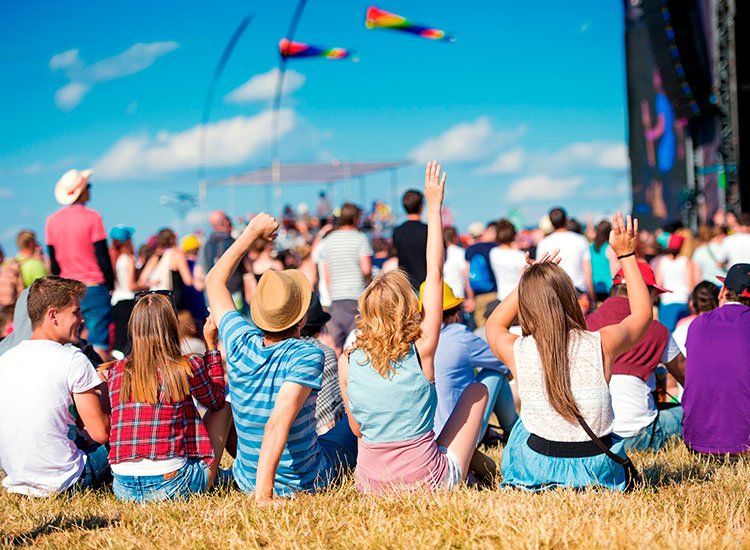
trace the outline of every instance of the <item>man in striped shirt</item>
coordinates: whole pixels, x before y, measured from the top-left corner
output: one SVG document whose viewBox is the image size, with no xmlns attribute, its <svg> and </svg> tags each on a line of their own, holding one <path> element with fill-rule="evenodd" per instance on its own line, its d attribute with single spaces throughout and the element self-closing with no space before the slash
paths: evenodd
<svg viewBox="0 0 750 550">
<path fill-rule="evenodd" d="M 256 502 L 263 504 L 272 501 L 275 495 L 287 496 L 299 491 L 315 491 L 328 485 L 343 468 L 352 468 L 356 461 L 357 442 L 345 417 L 323 436 L 316 436 L 315 400 L 322 381 L 324 358 L 323 351 L 300 339 L 300 330 L 304 326 L 312 295 L 310 284 L 304 274 L 296 270 L 266 272 L 259 282 L 251 304 L 254 327 L 236 312 L 227 284 L 232 273 L 254 242 L 259 239 L 272 240 L 278 228 L 277 220 L 265 214 L 259 214 L 221 257 L 206 277 L 206 290 L 214 319 L 219 319 L 219 334 L 226 350 L 231 401 L 238 440 L 234 471 L 235 480 L 243 492 L 255 494 Z"/>
<path fill-rule="evenodd" d="M 332 301 L 329 328 L 338 352 L 340 352 L 348 334 L 354 327 L 354 320 L 357 313 L 357 300 L 364 290 L 371 273 L 373 251 L 367 237 L 358 230 L 359 209 L 355 204 L 345 203 L 342 207 L 339 219 L 340 227 L 331 233 L 322 241 L 320 255 L 324 276 L 330 291 Z"/>
</svg>

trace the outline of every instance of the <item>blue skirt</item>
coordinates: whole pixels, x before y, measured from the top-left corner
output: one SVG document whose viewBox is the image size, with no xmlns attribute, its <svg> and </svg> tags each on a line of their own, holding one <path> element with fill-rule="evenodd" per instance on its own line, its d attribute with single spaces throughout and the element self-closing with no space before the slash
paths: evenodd
<svg viewBox="0 0 750 550">
<path fill-rule="evenodd" d="M 529 433 L 519 418 L 514 426 L 503 452 L 501 466 L 503 477 L 501 485 L 521 488 L 530 491 L 539 491 L 552 487 L 568 487 L 573 488 L 602 487 L 613 490 L 624 491 L 626 484 L 625 471 L 623 467 L 604 454 L 589 457 L 571 458 L 550 457 L 537 453 L 528 446 L 527 441 Z M 626 457 L 623 439 L 612 433 L 613 443 L 611 450 L 619 456 Z"/>
</svg>

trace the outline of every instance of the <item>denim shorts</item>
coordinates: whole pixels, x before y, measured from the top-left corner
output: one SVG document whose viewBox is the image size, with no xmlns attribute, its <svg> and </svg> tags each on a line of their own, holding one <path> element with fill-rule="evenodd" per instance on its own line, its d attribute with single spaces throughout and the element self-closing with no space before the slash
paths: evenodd
<svg viewBox="0 0 750 550">
<path fill-rule="evenodd" d="M 449 449 L 447 447 L 439 446 L 438 448 L 441 454 L 445 456 L 447 460 L 448 466 L 445 477 L 437 487 L 450 490 L 460 485 L 463 480 L 462 470 L 460 461 L 456 455 Z"/>
<path fill-rule="evenodd" d="M 133 501 L 141 503 L 148 502 L 157 502 L 165 500 L 186 500 L 194 493 L 206 493 L 209 479 L 209 467 L 204 461 L 197 459 L 190 459 L 181 469 L 164 475 L 144 476 L 121 476 L 114 473 L 113 491 L 117 498 L 124 501 Z"/>
<path fill-rule="evenodd" d="M 110 301 L 111 300 L 108 288 L 104 285 L 96 285 L 94 286 L 89 286 L 81 302 L 81 311 L 84 318 L 86 328 L 88 329 L 88 340 L 93 346 L 104 349 L 109 349 L 109 326 L 112 308 Z"/>
</svg>

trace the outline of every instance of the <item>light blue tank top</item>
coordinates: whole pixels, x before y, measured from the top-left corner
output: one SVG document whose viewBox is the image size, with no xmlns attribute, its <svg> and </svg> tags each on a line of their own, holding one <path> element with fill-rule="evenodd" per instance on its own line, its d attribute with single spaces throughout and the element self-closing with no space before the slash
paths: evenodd
<svg viewBox="0 0 750 550">
<path fill-rule="evenodd" d="M 433 429 L 437 398 L 435 386 L 428 381 L 421 369 L 413 343 L 409 354 L 393 364 L 396 370 L 385 379 L 371 366 L 368 356 L 358 348 L 350 354 L 347 393 L 351 414 L 359 424 L 365 443 L 386 443 L 406 441 L 422 436 Z"/>
<path fill-rule="evenodd" d="M 593 242 L 590 246 L 590 253 L 592 269 L 592 278 L 595 292 L 600 293 L 608 293 L 612 285 L 612 278 L 609 258 L 606 253 L 609 243 L 603 243 L 598 252 L 596 251 Z"/>
</svg>

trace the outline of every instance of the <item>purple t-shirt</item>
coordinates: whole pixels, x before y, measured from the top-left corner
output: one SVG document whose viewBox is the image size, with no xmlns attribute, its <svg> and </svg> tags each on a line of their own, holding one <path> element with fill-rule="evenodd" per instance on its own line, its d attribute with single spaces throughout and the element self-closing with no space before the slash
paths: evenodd
<svg viewBox="0 0 750 550">
<path fill-rule="evenodd" d="M 710 453 L 738 453 L 750 451 L 750 307 L 734 303 L 730 303 L 695 318 L 689 326 L 686 344 L 687 352 L 685 382 L 682 404 L 684 412 L 683 437 L 686 444 L 695 451 Z"/>
</svg>

